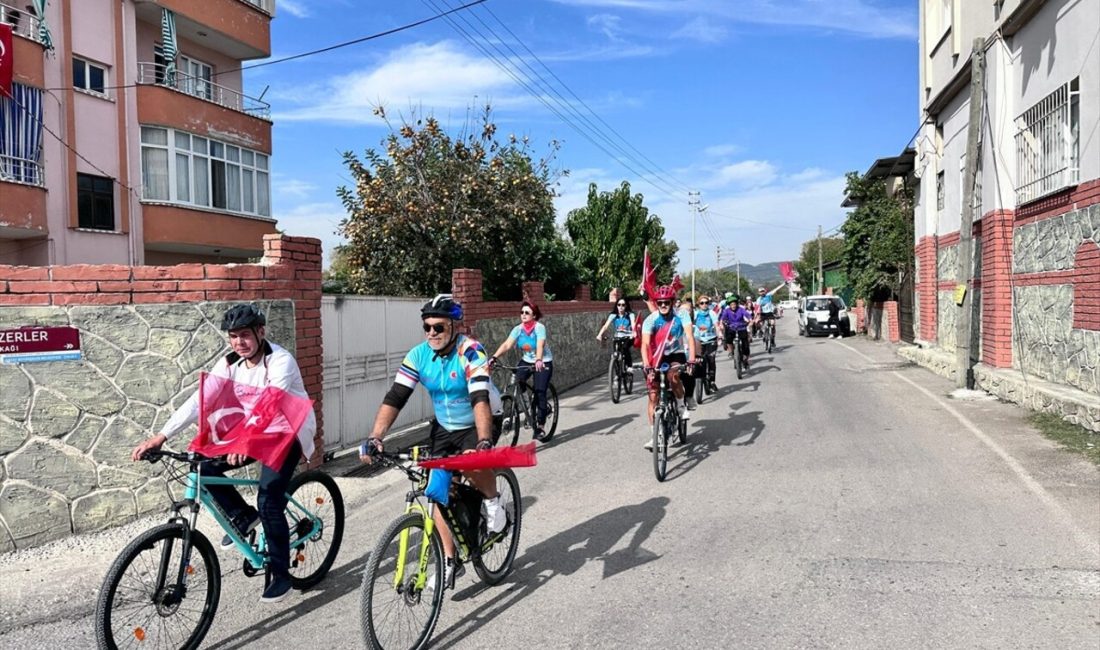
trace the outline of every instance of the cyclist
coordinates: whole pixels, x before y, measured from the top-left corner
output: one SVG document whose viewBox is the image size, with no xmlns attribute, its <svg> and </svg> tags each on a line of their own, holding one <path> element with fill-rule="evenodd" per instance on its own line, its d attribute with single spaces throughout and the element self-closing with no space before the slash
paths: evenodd
<svg viewBox="0 0 1100 650">
<path fill-rule="evenodd" d="M 422 305 L 421 316 L 426 340 L 411 349 L 398 369 L 394 382 L 383 399 L 367 442 L 360 446 L 360 460 L 369 464 L 375 454 L 383 449 L 383 439 L 418 384 L 422 384 L 431 396 L 435 416 L 430 425 L 430 453 L 436 457 L 492 448 L 493 427 L 492 401 L 496 391 L 491 380 L 487 355 L 479 342 L 459 332 L 457 323 L 463 319 L 463 307 L 448 294 L 441 294 Z M 491 532 L 500 532 L 506 524 L 506 514 L 500 504 L 493 473 L 488 470 L 464 471 L 467 479 L 483 493 L 487 524 Z M 444 579 L 445 588 L 453 588 L 455 579 L 464 573 L 464 568 L 456 562 L 454 540 L 440 509 L 434 509 L 434 519 L 443 543 L 446 560 Z"/>
<path fill-rule="evenodd" d="M 269 553 L 269 580 L 261 597 L 262 602 L 278 602 L 287 596 L 292 586 L 289 570 L 289 528 L 285 513 L 287 488 L 299 461 L 313 455 L 316 418 L 311 409 L 280 469 L 276 470 L 264 465 L 260 471 L 257 502 L 258 510 L 250 506 L 232 485 L 208 485 L 209 492 L 241 534 L 245 537 L 262 522 Z M 274 386 L 299 397 L 308 397 L 298 365 L 289 351 L 265 339 L 266 316 L 251 304 L 238 304 L 224 314 L 220 329 L 226 331 L 232 352 L 217 361 L 210 374 L 251 386 Z M 137 462 L 149 451 L 158 449 L 171 437 L 197 421 L 199 414 L 199 396 L 197 391 L 173 413 L 157 435 L 138 445 L 132 452 L 132 459 Z M 253 459 L 237 454 L 229 454 L 225 460 L 201 464 L 201 474 L 219 476 L 229 469 L 251 463 Z M 224 549 L 233 546 L 233 540 L 227 534 L 220 543 Z"/>
<path fill-rule="evenodd" d="M 707 295 L 701 295 L 698 304 L 699 309 L 694 320 L 694 332 L 697 343 L 700 347 L 699 354 L 703 361 L 702 381 L 706 382 L 712 392 L 716 389 L 714 381 L 716 361 L 713 354 L 716 353 L 718 332 L 715 315 L 710 308 L 711 302 Z"/>
<path fill-rule="evenodd" d="M 553 372 L 553 356 L 547 338 L 546 326 L 540 322 L 541 312 L 537 305 L 525 300 L 521 303 L 520 324 L 513 328 L 509 335 L 490 358 L 489 363 L 491 367 L 500 355 L 518 345 L 521 355 L 516 372 L 516 382 L 524 382 L 534 371 L 534 391 L 537 410 L 537 422 L 533 435 L 534 440 L 541 441 L 545 438 L 544 427 L 548 412 L 547 405 L 547 392 Z"/>
<path fill-rule="evenodd" d="M 744 366 L 747 370 L 749 362 L 749 351 L 748 324 L 752 319 L 751 312 L 744 306 L 739 304 L 735 295 L 723 311 L 719 322 L 724 334 L 725 340 L 732 354 L 734 345 L 738 346 Z"/>
<path fill-rule="evenodd" d="M 775 332 L 775 310 L 776 306 L 773 300 L 773 294 L 785 285 L 785 281 L 770 291 L 768 291 L 762 286 L 757 289 L 758 297 L 756 301 L 756 309 L 760 325 L 765 321 L 771 321 L 773 336 Z"/>
<path fill-rule="evenodd" d="M 646 318 L 642 327 L 642 357 L 647 379 L 648 397 L 648 421 L 652 428 L 659 387 L 654 369 L 662 363 L 694 363 L 695 359 L 694 337 L 690 335 L 691 323 L 685 321 L 672 310 L 676 291 L 670 286 L 664 285 L 657 288 L 653 297 L 657 309 Z M 679 373 L 671 373 L 670 382 L 681 418 L 686 420 L 691 418 L 684 402 L 684 387 L 679 378 Z M 652 440 L 646 440 L 645 449 L 652 452 Z"/>
<path fill-rule="evenodd" d="M 624 298 L 619 298 L 596 336 L 597 341 L 602 341 L 608 328 L 614 327 L 614 348 L 622 351 L 625 361 L 625 365 L 628 369 L 632 364 L 632 342 L 635 337 L 634 330 L 636 317 L 628 301 Z"/>
</svg>

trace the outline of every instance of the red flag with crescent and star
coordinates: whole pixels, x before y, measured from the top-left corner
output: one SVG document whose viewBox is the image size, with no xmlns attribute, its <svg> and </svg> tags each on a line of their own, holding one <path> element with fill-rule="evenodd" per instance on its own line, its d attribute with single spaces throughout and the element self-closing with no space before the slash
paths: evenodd
<svg viewBox="0 0 1100 650">
<path fill-rule="evenodd" d="M 201 373 L 199 392 L 199 430 L 188 449 L 208 457 L 236 454 L 248 456 L 275 470 L 280 469 L 313 405 L 312 400 L 294 395 L 274 386 L 253 386 L 208 373 Z"/>
<path fill-rule="evenodd" d="M 12 32 L 12 27 L 6 24 L 0 23 L 0 97 L 5 96 L 12 96 L 12 88 L 14 69 L 14 53 Z"/>
</svg>

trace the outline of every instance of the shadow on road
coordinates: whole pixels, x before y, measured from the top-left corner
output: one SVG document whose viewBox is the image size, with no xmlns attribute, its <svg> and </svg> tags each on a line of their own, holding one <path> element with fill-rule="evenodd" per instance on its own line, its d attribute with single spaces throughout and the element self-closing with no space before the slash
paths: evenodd
<svg viewBox="0 0 1100 650">
<path fill-rule="evenodd" d="M 573 574 L 593 560 L 604 562 L 602 577 L 606 579 L 661 558 L 642 546 L 665 515 L 669 499 L 665 497 L 655 497 L 636 505 L 624 506 L 601 514 L 528 548 L 516 561 L 508 586 L 490 588 L 478 583 L 453 594 L 453 600 L 466 600 L 489 590 L 499 592 L 459 621 L 434 635 L 433 647 L 457 647 L 488 622 L 505 613 L 509 607 L 531 595 L 556 576 Z M 611 550 L 629 536 L 626 547 Z"/>
<path fill-rule="evenodd" d="M 640 416 L 639 412 L 618 417 L 601 419 L 563 430 L 558 431 L 548 444 L 540 445 L 540 449 L 551 448 L 568 441 L 593 433 L 601 435 L 613 435 Z"/>
<path fill-rule="evenodd" d="M 723 447 L 752 445 L 765 429 L 758 410 L 736 414 L 736 409 L 745 406 L 746 402 L 730 405 L 732 413 L 728 419 L 720 420 L 716 419 L 693 421 L 690 426 L 686 444 L 673 451 L 669 458 L 669 469 L 665 481 L 672 481 L 688 473 Z"/>
</svg>

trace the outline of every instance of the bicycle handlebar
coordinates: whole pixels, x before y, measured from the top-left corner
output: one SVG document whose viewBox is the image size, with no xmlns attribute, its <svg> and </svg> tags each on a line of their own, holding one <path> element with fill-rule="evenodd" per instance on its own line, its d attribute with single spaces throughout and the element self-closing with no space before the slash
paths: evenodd
<svg viewBox="0 0 1100 650">
<path fill-rule="evenodd" d="M 158 449 L 145 452 L 140 459 L 154 464 L 163 458 L 168 458 L 185 463 L 194 463 L 211 462 L 216 460 L 220 457 L 207 457 L 195 452 L 175 452 L 168 450 Z"/>
</svg>

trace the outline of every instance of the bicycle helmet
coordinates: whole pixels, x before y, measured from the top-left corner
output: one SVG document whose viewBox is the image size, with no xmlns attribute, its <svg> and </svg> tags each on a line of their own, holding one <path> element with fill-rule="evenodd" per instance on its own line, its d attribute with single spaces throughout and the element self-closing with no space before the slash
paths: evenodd
<svg viewBox="0 0 1100 650">
<path fill-rule="evenodd" d="M 440 294 L 423 305 L 421 311 L 421 318 L 433 317 L 448 318 L 455 321 L 459 321 L 463 319 L 463 310 L 461 304 L 454 300 L 452 294 Z"/>
<path fill-rule="evenodd" d="M 657 301 L 664 300 L 675 300 L 676 296 L 676 291 L 669 285 L 662 285 L 656 289 L 653 299 Z"/>
<path fill-rule="evenodd" d="M 258 327 L 266 325 L 266 318 L 262 311 L 250 304 L 239 304 L 232 307 L 224 314 L 221 326 L 222 331 L 229 331 L 241 329 Z"/>
</svg>

